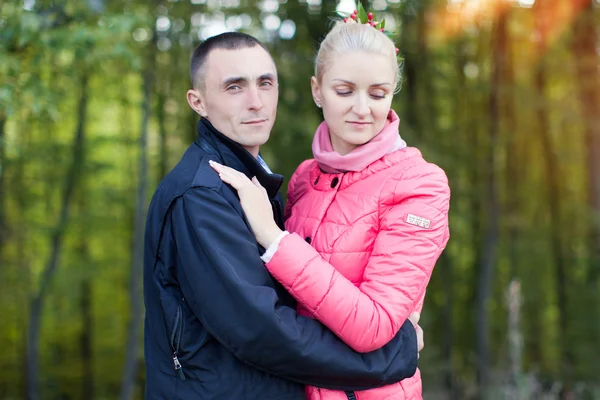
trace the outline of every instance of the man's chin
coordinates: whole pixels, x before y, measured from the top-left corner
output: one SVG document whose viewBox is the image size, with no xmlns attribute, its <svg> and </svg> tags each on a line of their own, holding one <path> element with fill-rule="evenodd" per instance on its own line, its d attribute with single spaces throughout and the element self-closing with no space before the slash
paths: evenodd
<svg viewBox="0 0 600 400">
<path fill-rule="evenodd" d="M 256 132 L 249 137 L 248 143 L 251 143 L 251 145 L 256 146 L 260 146 L 264 144 L 269 140 L 270 136 L 270 132 Z"/>
<path fill-rule="evenodd" d="M 251 136 L 253 137 L 246 137 L 246 140 L 245 140 L 241 143 L 240 144 L 247 149 L 254 148 L 258 148 L 263 145 L 267 142 L 269 138 L 269 134 L 265 134 L 257 135 L 259 134 L 255 134 Z"/>
</svg>

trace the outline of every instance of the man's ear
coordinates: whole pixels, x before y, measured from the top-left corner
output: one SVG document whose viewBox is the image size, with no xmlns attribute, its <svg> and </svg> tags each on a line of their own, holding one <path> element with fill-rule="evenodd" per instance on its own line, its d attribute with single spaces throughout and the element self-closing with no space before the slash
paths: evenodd
<svg viewBox="0 0 600 400">
<path fill-rule="evenodd" d="M 195 89 L 188 90 L 186 95 L 189 106 L 197 113 L 201 116 L 207 118 L 207 113 L 204 100 L 202 95 L 200 91 Z"/>
</svg>

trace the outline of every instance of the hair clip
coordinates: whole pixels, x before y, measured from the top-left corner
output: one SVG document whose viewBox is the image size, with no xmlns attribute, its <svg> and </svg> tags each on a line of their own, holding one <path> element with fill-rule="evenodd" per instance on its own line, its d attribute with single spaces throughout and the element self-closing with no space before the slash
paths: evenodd
<svg viewBox="0 0 600 400">
<path fill-rule="evenodd" d="M 350 15 L 344 16 L 346 14 L 340 13 L 338 14 L 343 17 L 343 21 L 346 23 L 361 23 L 359 24 L 369 25 L 383 33 L 391 39 L 394 35 L 394 32 L 389 31 L 385 29 L 385 18 L 378 22 L 373 12 L 369 11 L 369 12 L 366 11 L 360 2 L 358 2 L 358 8 L 353 11 Z M 397 56 L 400 61 L 403 61 L 403 57 L 399 55 L 399 50 L 397 47 L 395 48 Z"/>
</svg>

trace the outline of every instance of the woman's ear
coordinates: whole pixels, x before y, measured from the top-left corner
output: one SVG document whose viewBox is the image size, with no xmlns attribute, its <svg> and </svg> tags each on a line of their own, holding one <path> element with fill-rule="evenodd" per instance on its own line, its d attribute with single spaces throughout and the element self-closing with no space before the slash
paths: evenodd
<svg viewBox="0 0 600 400">
<path fill-rule="evenodd" d="M 317 107 L 321 108 L 322 104 L 322 99 L 320 86 L 316 77 L 313 76 L 311 79 L 311 89 L 313 98 Z"/>
</svg>

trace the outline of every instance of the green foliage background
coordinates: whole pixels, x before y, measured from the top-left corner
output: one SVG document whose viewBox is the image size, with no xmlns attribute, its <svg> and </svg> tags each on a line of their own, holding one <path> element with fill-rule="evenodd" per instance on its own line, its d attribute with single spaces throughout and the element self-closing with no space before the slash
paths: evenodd
<svg viewBox="0 0 600 400">
<path fill-rule="evenodd" d="M 141 296 L 135 249 L 141 239 L 136 228 L 136 211 L 144 211 L 155 187 L 194 138 L 197 118 L 185 103 L 190 53 L 208 27 L 248 21 L 240 30 L 256 35 L 270 47 L 280 73 L 280 104 L 274 133 L 262 152 L 272 169 L 290 177 L 296 166 L 310 155 L 311 136 L 322 118 L 311 97 L 309 83 L 315 51 L 336 13 L 337 0 L 158 0 L 10 1 L 0 3 L 0 316 L 0 399 L 82 399 L 143 398 L 142 331 L 131 315 L 140 313 L 132 303 Z M 404 86 L 394 101 L 404 139 L 446 170 L 452 187 L 451 240 L 434 272 L 421 321 L 426 335 L 426 347 L 420 358 L 426 399 L 507 398 L 536 398 L 542 391 L 552 398 L 600 398 L 598 363 L 600 328 L 600 119 L 599 2 L 582 0 L 451 0 L 375 0 L 362 3 L 394 23 L 395 39 L 404 59 Z M 269 15 L 295 23 L 294 37 L 282 38 L 277 29 L 264 28 Z M 519 287 L 519 295 L 506 296 L 511 282 Z M 124 366 L 132 359 L 134 375 L 128 378 Z M 135 388 L 130 393 L 123 389 L 128 379 Z"/>
</svg>

